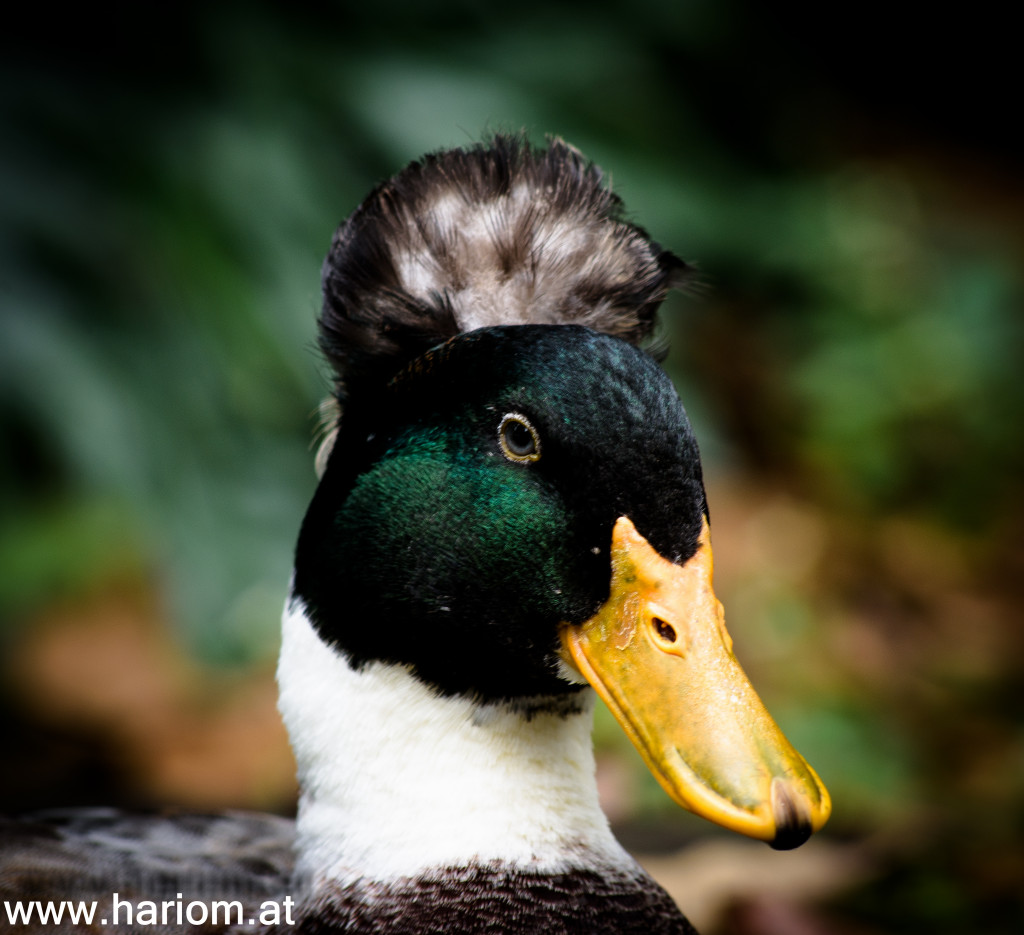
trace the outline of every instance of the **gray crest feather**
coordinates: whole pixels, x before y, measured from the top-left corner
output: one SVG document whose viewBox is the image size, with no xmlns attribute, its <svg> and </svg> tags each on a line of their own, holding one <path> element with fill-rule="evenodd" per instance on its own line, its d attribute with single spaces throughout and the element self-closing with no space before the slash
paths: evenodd
<svg viewBox="0 0 1024 935">
<path fill-rule="evenodd" d="M 561 140 L 551 139 L 546 149 L 534 148 L 520 136 L 499 135 L 486 143 L 427 155 L 375 189 L 336 232 L 322 274 L 324 301 L 320 324 L 320 345 L 335 371 L 337 399 L 344 402 L 358 383 L 384 381 L 424 350 L 459 333 L 486 326 L 517 324 L 580 324 L 638 343 L 651 335 L 656 310 L 669 288 L 683 282 L 688 268 L 681 260 L 652 242 L 642 229 L 624 220 L 621 200 L 604 185 L 602 171 Z"/>
</svg>

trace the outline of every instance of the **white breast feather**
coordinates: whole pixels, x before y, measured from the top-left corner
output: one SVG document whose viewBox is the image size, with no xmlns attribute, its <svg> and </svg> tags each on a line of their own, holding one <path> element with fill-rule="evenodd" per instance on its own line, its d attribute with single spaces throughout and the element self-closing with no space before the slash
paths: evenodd
<svg viewBox="0 0 1024 935">
<path fill-rule="evenodd" d="M 279 669 L 280 707 L 297 758 L 302 795 L 298 817 L 299 872 L 318 886 L 327 881 L 388 880 L 416 875 L 432 868 L 496 861 L 535 871 L 560 871 L 576 866 L 636 866 L 613 837 L 598 804 L 591 739 L 592 696 L 579 714 L 539 713 L 529 718 L 501 704 L 480 704 L 462 697 L 442 698 L 402 666 L 373 662 L 358 672 L 316 635 L 301 601 L 293 598 L 286 607 Z"/>
</svg>

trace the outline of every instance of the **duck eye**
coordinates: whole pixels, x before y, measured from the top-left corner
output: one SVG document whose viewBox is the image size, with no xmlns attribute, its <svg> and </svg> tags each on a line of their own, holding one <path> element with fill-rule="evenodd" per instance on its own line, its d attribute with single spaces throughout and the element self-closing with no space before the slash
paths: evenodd
<svg viewBox="0 0 1024 935">
<path fill-rule="evenodd" d="M 499 441 L 503 454 L 508 460 L 516 462 L 531 462 L 540 459 L 540 440 L 537 432 L 526 417 L 517 413 L 508 413 L 503 417 L 498 430 Z"/>
</svg>

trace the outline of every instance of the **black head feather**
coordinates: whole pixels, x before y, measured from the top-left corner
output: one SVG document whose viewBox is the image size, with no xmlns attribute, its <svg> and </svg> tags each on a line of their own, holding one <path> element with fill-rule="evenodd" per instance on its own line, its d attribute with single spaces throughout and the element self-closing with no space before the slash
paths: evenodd
<svg viewBox="0 0 1024 935">
<path fill-rule="evenodd" d="M 655 311 L 668 289 L 684 280 L 687 266 L 651 240 L 641 228 L 623 220 L 622 201 L 604 185 L 602 171 L 561 140 L 551 139 L 546 149 L 534 148 L 522 137 L 498 135 L 487 143 L 430 154 L 375 189 L 336 232 L 322 274 L 324 301 L 320 324 L 320 345 L 335 371 L 337 398 L 344 404 L 359 384 L 372 391 L 423 351 L 459 333 L 486 326 L 518 324 L 579 324 L 637 343 L 651 335 Z"/>
</svg>

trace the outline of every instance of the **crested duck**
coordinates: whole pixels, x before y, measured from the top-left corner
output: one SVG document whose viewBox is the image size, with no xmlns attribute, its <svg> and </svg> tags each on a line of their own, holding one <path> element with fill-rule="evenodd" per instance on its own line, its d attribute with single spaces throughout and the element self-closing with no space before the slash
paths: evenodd
<svg viewBox="0 0 1024 935">
<path fill-rule="evenodd" d="M 595 697 L 601 696 L 670 797 L 686 809 L 778 848 L 796 847 L 826 821 L 831 804 L 821 781 L 775 725 L 740 669 L 713 588 L 710 528 L 697 443 L 673 385 L 643 345 L 667 290 L 685 281 L 688 267 L 630 222 L 597 168 L 559 139 L 538 150 L 518 137 L 498 136 L 487 143 L 428 155 L 377 188 L 337 230 L 324 266 L 320 344 L 335 373 L 336 414 L 318 460 L 323 475 L 300 529 L 278 667 L 280 707 L 296 755 L 301 793 L 296 822 L 252 816 L 191 816 L 191 833 L 165 820 L 134 824 L 113 813 L 41 816 L 6 833 L 36 848 L 35 870 L 164 880 L 181 887 L 180 854 L 191 851 L 210 880 L 227 881 L 244 866 L 249 901 L 289 893 L 288 919 L 247 918 L 239 929 L 319 933 L 561 933 L 667 935 L 694 931 L 672 901 L 617 843 L 598 804 L 590 730 Z M 43 891 L 8 865 L 5 896 Z M 132 898 L 154 900 L 139 883 Z"/>
</svg>

